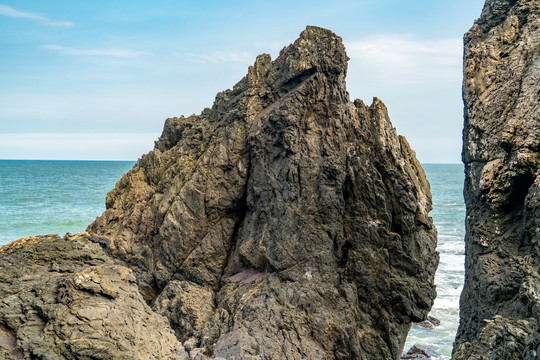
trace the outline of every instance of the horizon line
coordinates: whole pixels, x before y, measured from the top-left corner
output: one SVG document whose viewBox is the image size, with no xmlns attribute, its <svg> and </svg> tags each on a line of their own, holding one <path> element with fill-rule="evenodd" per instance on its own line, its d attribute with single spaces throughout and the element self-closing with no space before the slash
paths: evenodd
<svg viewBox="0 0 540 360">
<path fill-rule="evenodd" d="M 30 159 L 26 158 L 22 159 L 6 158 L 0 158 L 0 161 L 86 161 L 91 162 L 108 162 L 112 161 L 119 162 L 136 162 L 139 160 L 113 159 L 36 159 L 32 158 Z"/>
<path fill-rule="evenodd" d="M 137 162 L 140 158 L 135 160 L 129 159 L 130 160 L 122 159 L 46 159 L 24 158 L 20 159 L 8 158 L 0 158 L 0 161 L 81 161 L 104 162 L 110 161 L 125 162 Z M 459 162 L 420 162 L 421 165 L 463 165 L 463 163 Z"/>
</svg>

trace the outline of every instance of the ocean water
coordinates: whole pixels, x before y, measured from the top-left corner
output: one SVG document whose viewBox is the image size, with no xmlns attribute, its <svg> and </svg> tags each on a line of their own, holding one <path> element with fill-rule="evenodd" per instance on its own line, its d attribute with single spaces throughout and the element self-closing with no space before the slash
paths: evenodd
<svg viewBox="0 0 540 360">
<path fill-rule="evenodd" d="M 67 232 L 77 232 L 84 231 L 89 224 L 105 210 L 105 197 L 108 191 L 114 188 L 116 181 L 135 164 L 131 161 L 44 161 L 22 160 L 0 160 L 0 246 L 21 237 L 57 233 L 62 236 Z"/>
<path fill-rule="evenodd" d="M 433 205 L 431 215 L 438 230 L 438 250 L 440 254 L 440 261 L 435 280 L 437 288 L 437 296 L 430 315 L 440 320 L 441 324 L 433 329 L 427 329 L 417 325 L 413 325 L 404 348 L 405 352 L 414 345 L 421 345 L 437 351 L 443 355 L 442 359 L 450 359 L 453 342 L 459 322 L 459 298 L 463 288 L 465 251 L 464 241 L 465 231 L 465 217 L 466 211 L 463 196 L 464 170 L 463 165 L 422 164 L 431 186 Z"/>
<path fill-rule="evenodd" d="M 121 176 L 133 166 L 135 162 L 93 161 L 32 161 L 0 160 L 0 245 L 24 237 L 43 234 L 57 233 L 61 236 L 67 232 L 77 232 L 85 230 L 90 223 L 105 210 L 105 197 L 107 192 L 112 189 Z M 464 275 L 464 230 L 465 208 L 462 196 L 464 174 L 462 165 L 443 165 L 425 164 L 424 166 L 431 188 L 433 199 L 433 209 L 431 213 L 439 233 L 440 264 L 436 275 L 437 297 L 431 315 L 441 320 L 441 325 L 432 330 L 414 326 L 409 334 L 405 348 L 405 352 L 413 345 L 423 345 L 439 352 L 449 358 L 458 322 L 459 296 L 462 290 Z"/>
</svg>

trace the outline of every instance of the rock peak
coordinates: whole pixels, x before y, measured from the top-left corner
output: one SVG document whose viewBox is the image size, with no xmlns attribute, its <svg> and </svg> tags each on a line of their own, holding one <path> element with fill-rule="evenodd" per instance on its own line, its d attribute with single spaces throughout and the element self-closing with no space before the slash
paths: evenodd
<svg viewBox="0 0 540 360">
<path fill-rule="evenodd" d="M 244 359 L 398 359 L 411 323 L 424 320 L 436 296 L 433 281 L 437 263 L 436 230 L 428 214 L 432 204 L 426 178 L 408 143 L 394 130 L 382 101 L 368 107 L 359 101 L 351 104 L 344 84 L 348 58 L 340 37 L 325 29 L 308 27 L 294 43 L 285 48 L 274 62 L 268 54 L 259 56 L 244 78 L 231 89 L 219 93 L 212 108 L 205 109 L 200 115 L 168 119 L 154 150 L 143 156 L 107 196 L 105 212 L 88 227 L 89 234 L 61 240 L 57 238 L 19 243 L 26 250 L 0 251 L 0 359 L 6 342 L 22 359 L 40 355 L 61 359 L 60 353 L 85 358 L 98 348 L 102 358 L 122 358 L 117 351 L 125 348 L 126 338 L 136 341 L 128 358 L 180 360 L 210 358 Z M 69 309 L 76 317 L 44 326 L 58 308 Z M 102 304 L 128 305 L 108 321 Z M 134 315 L 129 320 L 138 327 L 123 329 L 126 310 Z M 41 343 L 28 343 L 29 330 Z M 27 266 L 24 261 L 47 264 L 41 267 Z M 93 328 L 82 331 L 87 316 Z M 46 274 L 41 278 L 29 273 L 35 269 Z M 150 347 L 138 338 L 142 335 L 148 337 Z M 102 341 L 99 334 L 117 334 Z M 12 278 L 24 279 L 11 287 Z M 86 256 L 86 252 L 98 253 L 99 257 Z M 28 287 L 28 277 L 36 281 Z M 85 342 L 74 334 L 84 334 Z"/>
<path fill-rule="evenodd" d="M 320 27 L 312 26 L 307 26 L 298 39 L 291 45 L 285 48 L 281 51 L 280 56 L 291 57 L 289 63 L 296 63 L 300 69 L 306 70 L 309 69 L 317 69 L 318 71 L 346 75 L 348 58 L 344 45 L 341 38 L 331 31 Z"/>
<path fill-rule="evenodd" d="M 330 30 L 320 27 L 308 25 L 305 30 L 301 32 L 298 40 L 306 40 L 313 43 L 317 43 L 323 47 L 329 47 L 337 45 L 341 51 L 346 52 L 342 42 L 342 38 Z"/>
<path fill-rule="evenodd" d="M 341 40 L 341 38 L 332 31 L 328 29 L 312 25 L 307 25 L 305 30 L 301 31 L 300 38 L 313 36 L 318 38 L 325 37 L 332 37 L 337 38 Z"/>
<path fill-rule="evenodd" d="M 217 95 L 214 106 L 197 117 L 169 119 L 155 150 L 146 155 L 108 195 L 106 212 L 88 228 L 95 241 L 101 242 L 111 255 L 127 263 L 134 271 L 141 291 L 157 312 L 167 317 L 186 348 L 193 346 L 204 348 L 206 353 L 226 358 L 247 355 L 254 348 L 262 359 L 339 358 L 398 358 L 411 322 L 424 320 L 435 296 L 433 279 L 438 259 L 436 248 L 436 230 L 428 215 L 432 202 L 424 173 L 405 139 L 398 136 L 381 101 L 376 99 L 370 108 L 349 100 L 345 84 L 348 57 L 340 37 L 326 29 L 308 26 L 294 43 L 284 48 L 273 62 L 268 54 L 258 56 L 248 75 L 232 88 Z M 285 328 L 278 341 L 274 335 Z"/>
</svg>

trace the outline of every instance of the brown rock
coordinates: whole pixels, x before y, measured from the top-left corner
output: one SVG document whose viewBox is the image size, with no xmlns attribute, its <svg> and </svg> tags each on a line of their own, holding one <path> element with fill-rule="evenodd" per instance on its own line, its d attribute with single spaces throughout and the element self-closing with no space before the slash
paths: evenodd
<svg viewBox="0 0 540 360">
<path fill-rule="evenodd" d="M 351 103 L 344 85 L 348 59 L 340 38 L 328 30 L 309 26 L 295 43 L 283 49 L 274 62 L 269 55 L 260 55 L 245 77 L 231 89 L 218 94 L 213 107 L 196 116 L 168 119 L 154 150 L 144 156 L 107 196 L 107 209 L 88 229 L 94 241 L 101 243 L 109 254 L 127 264 L 135 273 L 140 290 L 153 309 L 167 317 L 180 340 L 197 356 L 251 359 L 387 359 L 399 357 L 411 323 L 424 320 L 435 297 L 433 279 L 438 260 L 435 228 L 427 214 L 431 208 L 430 189 L 423 171 L 408 143 L 392 128 L 385 105 L 376 98 L 370 107 L 359 100 Z"/>
<path fill-rule="evenodd" d="M 401 356 L 400 360 L 437 360 L 443 356 L 439 353 L 426 347 L 414 345 L 407 351 L 407 354 Z"/>
<path fill-rule="evenodd" d="M 441 322 L 438 319 L 431 316 L 428 316 L 426 320 L 415 324 L 418 325 L 418 326 L 430 329 L 434 329 L 435 327 L 439 326 Z"/>
<path fill-rule="evenodd" d="M 0 349 L 0 358 L 7 359 L 163 359 L 175 360 L 187 359 L 187 355 L 175 337 L 166 319 L 152 311 L 140 295 L 131 270 L 123 266 L 115 264 L 97 245 L 89 242 L 87 233 L 60 238 L 56 235 L 42 236 L 19 240 L 0 248 Z"/>
<path fill-rule="evenodd" d="M 538 175 L 540 144 L 540 0 L 487 0 L 481 16 L 465 36 L 465 57 L 463 95 L 465 106 L 465 117 L 463 157 L 466 171 L 465 198 L 467 207 L 466 234 L 466 278 L 460 306 L 460 324 L 454 345 L 453 359 L 536 359 L 540 356 L 539 309 L 540 277 L 538 271 L 540 267 L 539 243 L 540 196 Z"/>
</svg>

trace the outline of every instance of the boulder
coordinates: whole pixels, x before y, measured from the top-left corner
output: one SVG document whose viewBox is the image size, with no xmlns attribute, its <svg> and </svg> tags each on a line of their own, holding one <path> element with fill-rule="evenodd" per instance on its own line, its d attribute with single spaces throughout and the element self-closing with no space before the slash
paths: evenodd
<svg viewBox="0 0 540 360">
<path fill-rule="evenodd" d="M 441 324 L 440 320 L 434 317 L 430 316 L 428 316 L 426 320 L 415 324 L 418 326 L 423 327 L 429 329 L 433 329 Z"/>
<path fill-rule="evenodd" d="M 155 313 L 144 301 L 138 290 L 133 272 L 126 267 L 113 262 L 98 245 L 90 242 L 86 233 L 60 238 L 56 235 L 32 237 L 16 241 L 0 248 L 0 339 L 0 359 L 137 359 L 144 360 L 153 359 L 176 360 L 188 359 L 187 355 L 165 318 Z"/>
<path fill-rule="evenodd" d="M 424 346 L 414 345 L 406 352 L 408 353 L 404 355 L 399 359 L 406 360 L 430 360 L 428 359 L 434 360 L 438 359 L 443 356 L 435 351 Z"/>
</svg>

